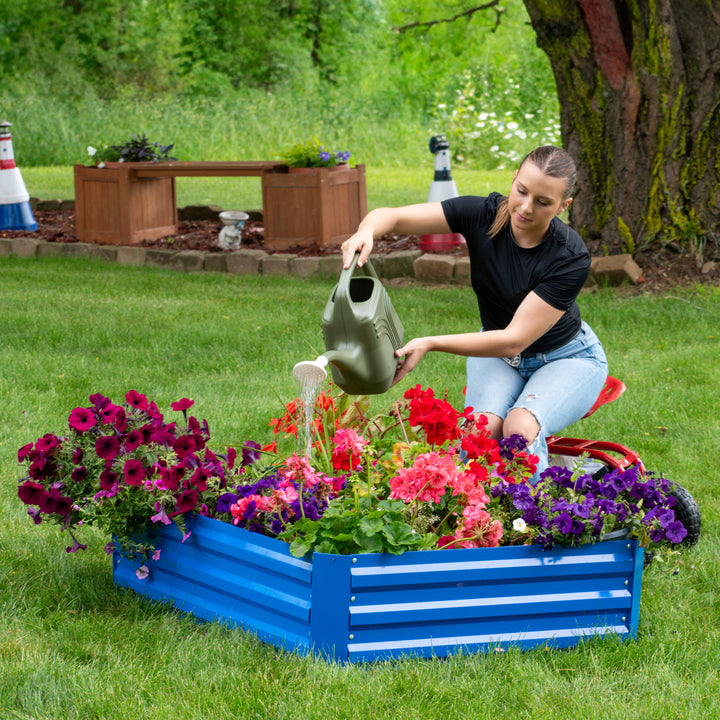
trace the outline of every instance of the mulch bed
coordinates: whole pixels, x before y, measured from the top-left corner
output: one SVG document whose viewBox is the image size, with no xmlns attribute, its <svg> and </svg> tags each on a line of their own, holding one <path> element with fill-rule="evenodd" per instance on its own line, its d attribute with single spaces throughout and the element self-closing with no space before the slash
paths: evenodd
<svg viewBox="0 0 720 720">
<path fill-rule="evenodd" d="M 644 281 L 638 285 L 625 287 L 624 292 L 645 293 L 662 293 L 678 287 L 691 287 L 699 284 L 720 285 L 720 257 L 707 254 L 699 265 L 694 256 L 671 245 L 664 248 L 640 251 L 634 255 L 634 259 L 643 271 Z M 227 252 L 217 247 L 216 241 L 223 225 L 219 219 L 180 220 L 176 236 L 149 242 L 143 242 L 141 246 L 180 250 L 199 250 L 209 252 Z M 77 243 L 73 210 L 35 210 L 34 215 L 39 227 L 36 232 L 0 230 L 0 237 L 31 237 L 48 242 Z M 374 254 L 384 254 L 395 251 L 420 249 L 420 237 L 388 234 L 375 243 Z M 248 220 L 242 228 L 242 247 L 249 249 L 262 249 L 263 231 L 262 222 L 258 220 Z M 314 247 L 300 247 L 283 250 L 301 256 L 318 256 L 339 253 L 339 246 L 322 250 Z M 465 246 L 442 252 L 444 254 L 460 256 L 468 254 Z"/>
</svg>

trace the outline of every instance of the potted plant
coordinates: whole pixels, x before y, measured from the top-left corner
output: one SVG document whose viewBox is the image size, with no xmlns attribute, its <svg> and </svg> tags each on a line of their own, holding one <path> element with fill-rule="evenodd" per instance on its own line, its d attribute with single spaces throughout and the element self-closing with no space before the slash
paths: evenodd
<svg viewBox="0 0 720 720">
<path fill-rule="evenodd" d="M 107 146 L 103 144 L 99 150 L 89 145 L 87 151 L 93 166 L 101 168 L 106 166 L 110 163 L 137 162 L 154 162 L 177 159 L 168 155 L 174 145 L 162 145 L 157 142 L 152 142 L 144 134 L 140 135 L 133 135 L 123 144 Z"/>
<path fill-rule="evenodd" d="M 316 137 L 293 145 L 285 150 L 281 156 L 281 160 L 289 166 L 291 172 L 323 167 L 330 168 L 348 168 L 351 155 L 349 151 L 328 151 Z"/>
<path fill-rule="evenodd" d="M 76 535 L 82 525 L 97 525 L 109 535 L 115 582 L 208 619 L 218 619 L 250 628 L 274 644 L 341 660 L 369 660 L 416 653 L 424 656 L 513 645 L 575 644 L 587 635 L 611 633 L 630 638 L 637 629 L 644 547 L 671 547 L 684 539 L 684 526 L 674 518 L 667 480 L 639 476 L 637 470 L 615 471 L 600 480 L 561 468 L 551 468 L 536 487 L 528 484 L 535 462 L 518 436 L 492 441 L 483 427 L 428 390 L 416 386 L 386 412 L 367 418 L 367 399 L 321 393 L 308 420 L 309 453 L 278 452 L 277 441 L 263 447 L 251 441 L 238 449 L 213 447 L 207 422 L 186 414 L 194 403 L 186 397 L 171 406 L 184 420 L 167 422 L 155 403 L 131 390 L 121 406 L 98 394 L 69 414 L 69 434 L 48 433 L 21 448 L 17 458 L 29 468 L 17 491 L 34 523 L 55 522 L 71 537 L 68 553 L 85 548 Z M 297 399 L 272 424 L 279 436 L 302 436 L 305 409 Z M 624 539 L 604 542 L 616 530 L 625 530 Z"/>
<path fill-rule="evenodd" d="M 131 136 L 125 143 L 108 146 L 104 145 L 99 149 L 89 146 L 87 150 L 91 160 L 91 166 L 76 164 L 74 168 L 75 208 L 75 219 L 77 235 L 80 241 L 107 244 L 136 244 L 144 240 L 158 239 L 174 233 L 177 226 L 177 210 L 175 181 L 172 177 L 146 178 L 136 177 L 133 170 L 142 163 L 175 160 L 168 154 L 174 146 L 152 142 L 144 134 Z"/>
<path fill-rule="evenodd" d="M 341 243 L 354 232 L 367 210 L 365 171 L 364 165 L 349 166 L 350 151 L 329 150 L 315 137 L 289 147 L 280 157 L 288 166 L 288 173 L 267 173 L 262 182 L 265 238 L 263 243 L 268 249 L 279 250 L 314 245 L 322 249 Z"/>
</svg>

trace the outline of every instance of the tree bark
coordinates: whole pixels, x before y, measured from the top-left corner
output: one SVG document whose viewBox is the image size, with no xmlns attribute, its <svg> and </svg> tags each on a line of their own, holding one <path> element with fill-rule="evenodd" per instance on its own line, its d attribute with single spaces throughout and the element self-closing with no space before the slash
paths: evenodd
<svg viewBox="0 0 720 720">
<path fill-rule="evenodd" d="M 707 239 L 717 245 L 720 219 L 720 0 L 524 0 L 537 36 L 538 46 L 547 53 L 554 71 L 560 103 L 563 144 L 578 164 L 578 184 L 570 220 L 585 238 L 593 252 L 629 252 L 654 242 L 689 241 L 700 256 Z"/>
</svg>

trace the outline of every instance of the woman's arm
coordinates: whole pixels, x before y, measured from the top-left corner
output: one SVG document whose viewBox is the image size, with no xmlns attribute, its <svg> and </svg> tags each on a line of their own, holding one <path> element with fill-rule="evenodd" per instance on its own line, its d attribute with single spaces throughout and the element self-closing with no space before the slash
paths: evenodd
<svg viewBox="0 0 720 720">
<path fill-rule="evenodd" d="M 348 268 L 355 253 L 360 252 L 358 266 L 362 266 L 366 261 L 372 249 L 374 240 L 388 233 L 409 234 L 438 234 L 451 232 L 440 203 L 424 203 L 396 208 L 378 208 L 370 211 L 360 223 L 356 232 L 342 244 L 343 267 Z"/>
<path fill-rule="evenodd" d="M 530 292 L 519 306 L 508 326 L 502 330 L 422 337 L 413 339 L 396 351 L 396 355 L 401 359 L 393 384 L 398 382 L 414 369 L 427 352 L 438 351 L 464 356 L 485 357 L 514 357 L 548 331 L 560 318 L 565 312 L 552 307 L 533 292 Z"/>
</svg>

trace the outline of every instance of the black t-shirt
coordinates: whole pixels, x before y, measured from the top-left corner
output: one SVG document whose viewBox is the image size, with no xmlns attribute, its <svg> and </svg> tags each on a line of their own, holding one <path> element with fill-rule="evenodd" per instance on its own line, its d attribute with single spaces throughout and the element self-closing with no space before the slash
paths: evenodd
<svg viewBox="0 0 720 720">
<path fill-rule="evenodd" d="M 477 296 L 483 328 L 487 330 L 504 329 L 527 294 L 532 291 L 554 308 L 565 311 L 559 321 L 546 333 L 525 350 L 529 352 L 547 352 L 568 343 L 580 330 L 581 320 L 576 299 L 590 272 L 590 255 L 580 236 L 556 217 L 551 222 L 547 235 L 537 247 L 523 248 L 516 244 L 509 225 L 492 239 L 487 233 L 495 218 L 497 206 L 504 197 L 495 192 L 486 197 L 464 196 L 443 201 L 442 205 L 448 225 L 453 232 L 462 234 L 466 239 L 471 266 L 472 286 Z"/>
</svg>

